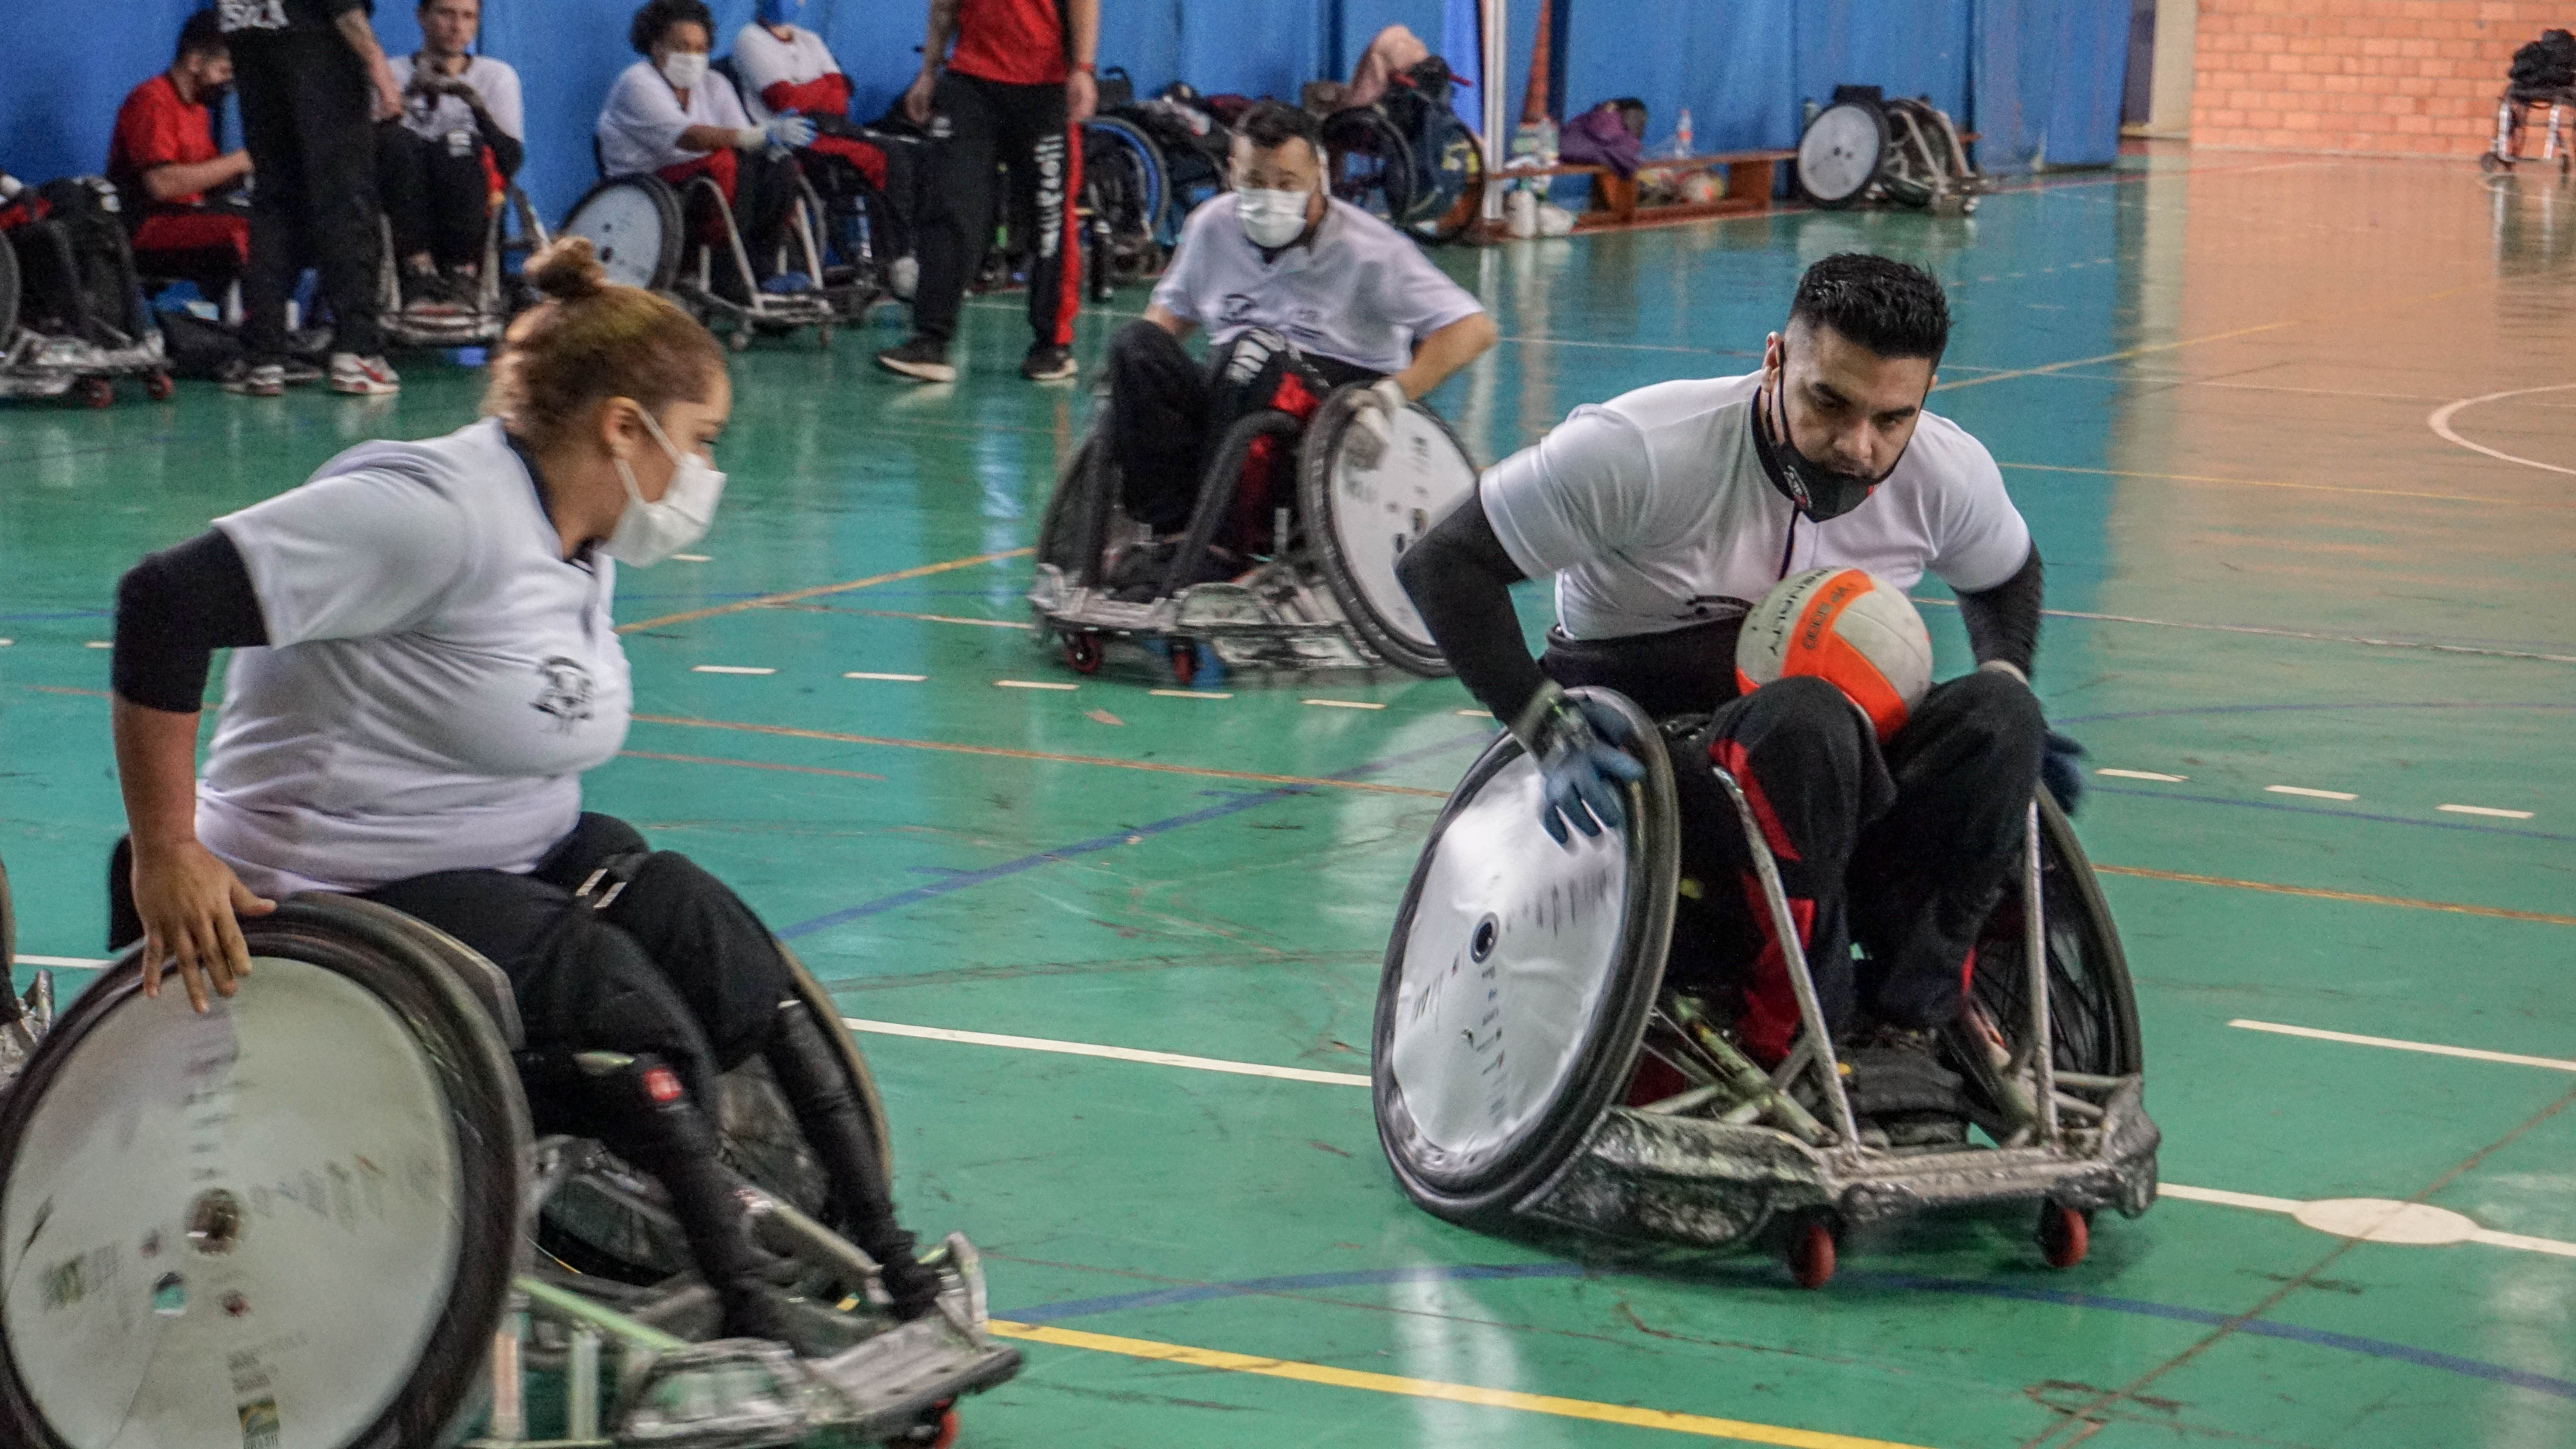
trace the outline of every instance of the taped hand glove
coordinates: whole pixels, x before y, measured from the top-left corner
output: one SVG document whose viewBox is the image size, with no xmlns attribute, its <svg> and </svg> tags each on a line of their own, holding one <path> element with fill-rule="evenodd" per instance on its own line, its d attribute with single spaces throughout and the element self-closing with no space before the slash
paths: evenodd
<svg viewBox="0 0 2576 1449">
<path fill-rule="evenodd" d="M 1410 405 L 1403 389 L 1393 378 L 1384 378 L 1373 384 L 1356 398 L 1350 429 L 1344 435 L 1345 455 L 1353 466 L 1365 470 L 1377 467 L 1392 439 L 1394 419 Z"/>
<path fill-rule="evenodd" d="M 2077 810 L 2084 788 L 2084 771 L 2079 763 L 2088 753 L 2084 746 L 2067 735 L 2051 730 L 2047 733 L 2040 774 L 2042 782 L 2063 813 L 2071 817 Z"/>
<path fill-rule="evenodd" d="M 1614 710 L 1595 701 L 1573 699 L 1551 681 L 1535 696 L 1513 729 L 1540 767 L 1543 783 L 1539 823 L 1558 844 L 1570 844 L 1569 826 L 1587 836 L 1599 836 L 1603 827 L 1616 829 L 1625 823 L 1620 800 L 1621 786 L 1643 779 L 1644 766 L 1617 746 L 1629 738 L 1628 722 Z"/>
</svg>

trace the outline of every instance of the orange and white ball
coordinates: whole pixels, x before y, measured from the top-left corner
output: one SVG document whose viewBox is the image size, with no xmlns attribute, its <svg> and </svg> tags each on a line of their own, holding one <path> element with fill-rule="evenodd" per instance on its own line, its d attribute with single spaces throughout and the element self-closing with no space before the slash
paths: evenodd
<svg viewBox="0 0 2576 1449">
<path fill-rule="evenodd" d="M 1899 731 L 1929 688 L 1932 652 L 1925 624 L 1902 590 L 1858 568 L 1819 568 L 1784 578 L 1745 616 L 1736 651 L 1738 684 L 1745 693 L 1782 677 L 1810 676 L 1832 683 L 1868 717 L 1882 743 Z"/>
</svg>

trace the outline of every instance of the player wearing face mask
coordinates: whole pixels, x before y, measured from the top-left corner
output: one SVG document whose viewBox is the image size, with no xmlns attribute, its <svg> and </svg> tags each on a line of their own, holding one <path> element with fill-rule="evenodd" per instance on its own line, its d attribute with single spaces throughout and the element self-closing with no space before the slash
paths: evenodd
<svg viewBox="0 0 2576 1449">
<path fill-rule="evenodd" d="M 871 1131 L 833 1063 L 832 1025 L 804 1008 L 769 932 L 732 892 L 680 855 L 652 851 L 629 825 L 583 810 L 581 773 L 616 756 L 630 720 L 629 670 L 610 617 L 617 562 L 646 567 L 697 540 L 710 524 L 724 484 L 710 457 L 732 402 L 721 346 L 668 299 L 606 282 L 589 241 L 575 237 L 530 260 L 525 273 L 549 300 L 514 326 L 483 420 L 441 439 L 364 445 L 330 461 L 307 483 L 223 518 L 200 537 L 143 560 L 120 584 L 113 659 L 115 740 L 130 829 L 130 874 L 110 884 L 118 944 L 144 939 L 148 994 L 174 961 L 192 1001 L 257 990 L 236 921 L 300 890 L 354 894 L 421 919 L 476 949 L 510 977 L 527 1036 L 521 1067 L 538 1130 L 594 1137 L 662 1182 L 731 1335 L 792 1341 L 702 1108 L 716 1073 L 761 1054 L 851 1220 L 853 1241 L 887 1268 L 887 1286 L 906 1317 L 928 1310 L 938 1287 L 896 1221 Z M 202 780 L 193 767 L 201 700 L 214 648 L 236 649 Z"/>
<path fill-rule="evenodd" d="M 104 175 L 118 187 L 138 266 L 152 275 L 186 277 L 209 299 L 219 298 L 243 273 L 249 256 L 250 214 L 238 188 L 253 170 L 247 150 L 218 153 L 211 119 L 231 88 L 232 64 L 214 11 L 198 11 L 183 25 L 171 66 L 130 93 L 118 111 Z"/>
<path fill-rule="evenodd" d="M 1110 445 L 1122 471 L 1125 508 L 1161 533 L 1185 527 L 1195 501 L 1203 454 L 1233 418 L 1252 406 L 1275 406 L 1283 387 L 1300 389 L 1318 399 L 1334 386 L 1362 382 L 1370 388 L 1351 445 L 1363 463 L 1371 442 L 1383 445 L 1393 413 L 1435 388 L 1494 344 L 1496 329 L 1473 296 L 1433 266 L 1414 243 L 1378 218 L 1324 193 L 1325 154 L 1319 124 L 1305 112 L 1267 101 L 1244 114 L 1233 141 L 1232 189 L 1194 210 L 1143 320 L 1121 329 L 1109 346 Z M 1211 347 L 1206 365 L 1191 361 L 1180 342 L 1204 327 Z"/>
</svg>

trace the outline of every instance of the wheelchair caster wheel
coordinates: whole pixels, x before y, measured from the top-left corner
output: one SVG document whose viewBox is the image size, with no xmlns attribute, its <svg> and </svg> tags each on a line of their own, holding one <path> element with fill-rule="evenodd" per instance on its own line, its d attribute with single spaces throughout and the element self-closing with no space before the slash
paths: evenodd
<svg viewBox="0 0 2576 1449">
<path fill-rule="evenodd" d="M 155 372 L 148 375 L 145 381 L 145 391 L 148 398 L 155 402 L 169 401 L 175 394 L 175 383 L 167 372 Z"/>
<path fill-rule="evenodd" d="M 107 379 L 98 377 L 81 378 L 75 391 L 78 405 L 91 409 L 104 409 L 112 405 L 114 398 L 113 385 Z"/>
<path fill-rule="evenodd" d="M 887 1442 L 888 1449 L 947 1449 L 956 1442 L 960 1431 L 959 1417 L 949 1401 L 934 1406 L 929 1415 L 912 1428 Z"/>
<path fill-rule="evenodd" d="M 816 333 L 819 350 L 827 353 L 831 350 L 833 334 L 833 323 L 827 322 L 817 323 Z"/>
<path fill-rule="evenodd" d="M 1830 1224 L 1820 1219 L 1810 1219 L 1795 1230 L 1788 1249 L 1788 1261 L 1794 1281 L 1803 1289 L 1820 1289 L 1830 1281 L 1837 1268 L 1837 1250 Z"/>
<path fill-rule="evenodd" d="M 2050 1201 L 2042 1205 L 2037 1226 L 2037 1237 L 2048 1265 L 2056 1270 L 2071 1268 L 2083 1261 L 2089 1249 L 2089 1214 Z"/>
<path fill-rule="evenodd" d="M 1061 644 L 1067 664 L 1078 673 L 1089 675 L 1097 672 L 1102 663 L 1102 648 L 1097 636 L 1089 633 L 1069 632 L 1061 635 Z"/>
<path fill-rule="evenodd" d="M 1191 687 L 1199 669 L 1199 647 L 1194 640 L 1172 640 L 1168 646 L 1171 671 L 1176 683 L 1184 689 Z"/>
<path fill-rule="evenodd" d="M 746 351 L 751 343 L 751 333 L 747 328 L 737 327 L 727 333 L 727 345 L 731 351 L 738 353 Z"/>
</svg>

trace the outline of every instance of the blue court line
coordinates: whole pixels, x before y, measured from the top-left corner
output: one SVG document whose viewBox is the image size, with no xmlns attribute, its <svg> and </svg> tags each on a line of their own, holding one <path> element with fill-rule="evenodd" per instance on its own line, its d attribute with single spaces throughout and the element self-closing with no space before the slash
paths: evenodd
<svg viewBox="0 0 2576 1449">
<path fill-rule="evenodd" d="M 2227 1326 L 2244 1333 L 2406 1363 L 2576 1400 L 2576 1382 L 2410 1345 L 2195 1308 L 2061 1290 L 1896 1273 L 1843 1272 L 1835 1283 L 1883 1289 L 1997 1298 L 2136 1315 L 2213 1327 Z M 1221 1284 L 1184 1285 L 1150 1291 L 1045 1304 L 999 1315 L 1017 1323 L 1048 1323 L 1113 1312 L 1235 1297 L 1405 1283 L 1602 1276 L 1577 1263 L 1550 1262 L 1527 1264 L 1406 1267 L 1255 1279 Z"/>
<path fill-rule="evenodd" d="M 2295 805 L 2270 801 L 2100 785 L 2088 779 L 2084 792 L 2160 800 L 2223 805 L 2290 813 L 2308 814 L 2342 820 L 2368 821 L 2484 834 L 2522 837 L 2557 842 L 2576 842 L 2576 835 L 2497 826 L 2487 826 L 2324 807 Z"/>
<path fill-rule="evenodd" d="M 2216 705 L 2119 712 L 2063 717 L 2052 722 L 2060 725 L 2203 715 L 2364 710 L 2576 710 L 2576 702 L 2475 702 L 2469 701 L 2379 702 L 2358 701 L 2354 702 Z"/>
<path fill-rule="evenodd" d="M 885 896 L 786 927 L 776 934 L 788 940 L 996 881 L 1049 864 L 1130 844 L 1140 839 L 1193 826 L 1295 796 L 1311 794 L 1310 788 L 1293 786 L 1248 793 L 1208 791 L 1225 797 L 1224 803 L 1088 839 L 977 870 L 961 870 L 928 884 Z M 1451 739 L 1323 777 L 1332 780 L 1356 780 L 1470 743 L 1480 745 L 1493 737 L 1490 730 Z"/>
</svg>

